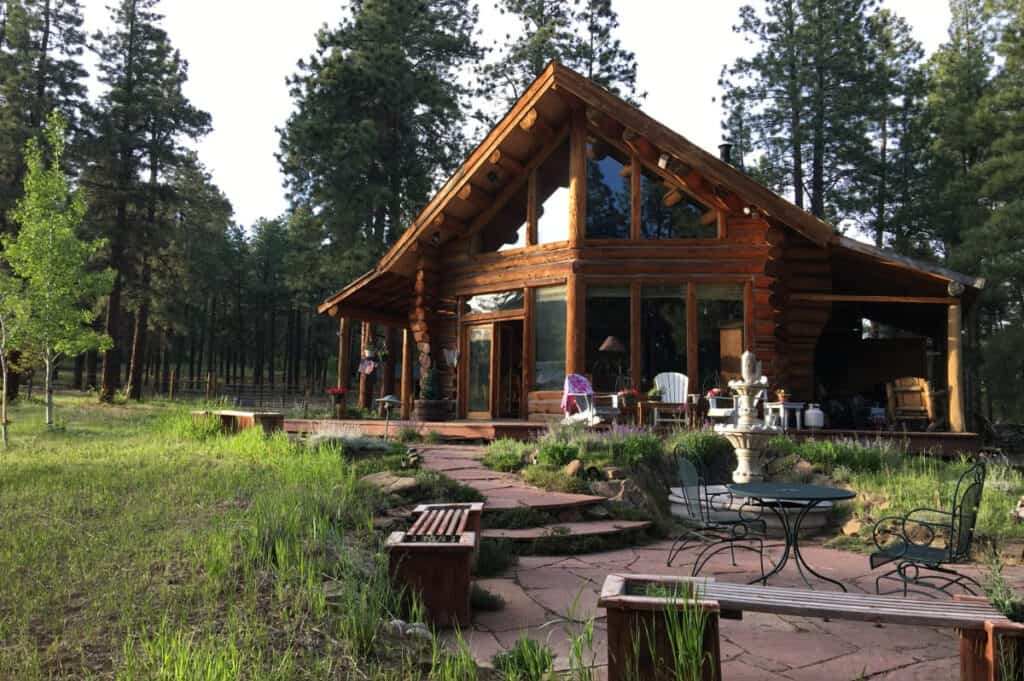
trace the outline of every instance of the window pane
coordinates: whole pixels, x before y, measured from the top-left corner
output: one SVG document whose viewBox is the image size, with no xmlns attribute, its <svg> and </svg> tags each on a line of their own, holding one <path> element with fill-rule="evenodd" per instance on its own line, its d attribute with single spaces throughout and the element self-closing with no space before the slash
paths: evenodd
<svg viewBox="0 0 1024 681">
<path fill-rule="evenodd" d="M 469 387 L 468 412 L 490 412 L 490 371 L 491 349 L 491 326 L 470 327 L 468 334 L 469 338 Z"/>
<path fill-rule="evenodd" d="M 477 295 L 464 299 L 463 314 L 477 314 L 502 311 L 519 310 L 523 308 L 523 289 L 517 289 L 508 291 Z"/>
<path fill-rule="evenodd" d="M 663 372 L 687 373 L 686 338 L 686 286 L 644 286 L 641 290 L 641 330 L 642 348 L 641 352 L 642 376 L 641 387 L 645 390 L 650 388 L 656 375 Z"/>
<path fill-rule="evenodd" d="M 567 138 L 537 170 L 536 180 L 537 186 L 537 239 L 539 244 L 568 241 L 569 185 L 569 143 Z"/>
<path fill-rule="evenodd" d="M 630 288 L 620 286 L 588 286 L 586 304 L 586 372 L 590 375 L 594 389 L 600 392 L 610 392 L 629 386 L 630 338 Z"/>
<path fill-rule="evenodd" d="M 559 390 L 563 387 L 565 366 L 566 328 L 566 290 L 564 286 L 535 288 L 534 322 L 535 346 L 534 358 L 535 362 L 534 389 L 539 390 Z"/>
<path fill-rule="evenodd" d="M 705 219 L 709 209 L 694 200 L 683 192 L 670 190 L 663 182 L 661 177 L 644 168 L 641 177 L 641 237 L 648 239 L 703 238 L 713 239 L 717 237 L 717 224 L 712 215 Z M 670 203 L 675 201 L 670 207 L 664 202 L 668 195 Z M 703 220 L 709 223 L 704 225 Z"/>
<path fill-rule="evenodd" d="M 479 252 L 487 253 L 523 247 L 526 243 L 527 215 L 527 187 L 525 181 L 520 190 L 513 195 L 505 205 L 492 220 L 489 225 L 481 231 Z"/>
<path fill-rule="evenodd" d="M 599 142 L 590 142 L 587 147 L 587 187 L 586 238 L 613 238 L 628 239 L 630 235 L 630 216 L 631 212 L 630 181 L 628 175 L 622 175 L 623 168 L 629 165 L 629 159 L 609 145 Z"/>
<path fill-rule="evenodd" d="M 728 381 L 740 377 L 740 364 L 743 347 L 743 285 L 705 285 L 697 286 L 699 366 L 702 392 L 716 386 L 725 386 Z"/>
</svg>

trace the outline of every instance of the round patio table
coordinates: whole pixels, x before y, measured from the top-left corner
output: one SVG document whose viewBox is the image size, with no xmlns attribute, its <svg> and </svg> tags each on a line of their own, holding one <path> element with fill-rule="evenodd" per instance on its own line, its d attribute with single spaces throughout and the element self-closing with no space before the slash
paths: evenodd
<svg viewBox="0 0 1024 681">
<path fill-rule="evenodd" d="M 824 501 L 833 502 L 847 500 L 856 496 L 855 492 L 846 489 L 797 483 L 773 482 L 754 482 L 727 485 L 728 489 L 736 495 L 750 498 L 772 511 L 779 519 L 785 534 L 785 548 L 782 556 L 769 572 L 751 583 L 760 582 L 766 584 L 768 578 L 780 572 L 788 562 L 791 554 L 804 581 L 809 587 L 813 588 L 804 571 L 805 570 L 820 579 L 838 585 L 845 593 L 846 587 L 838 581 L 824 576 L 815 571 L 802 556 L 799 544 L 799 533 L 802 522 L 809 512 Z M 786 509 L 799 509 L 792 521 L 786 511 Z"/>
</svg>

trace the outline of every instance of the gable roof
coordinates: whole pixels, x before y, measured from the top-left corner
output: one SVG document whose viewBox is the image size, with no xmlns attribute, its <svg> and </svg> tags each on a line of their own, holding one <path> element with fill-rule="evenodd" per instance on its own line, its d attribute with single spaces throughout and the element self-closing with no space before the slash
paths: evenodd
<svg viewBox="0 0 1024 681">
<path fill-rule="evenodd" d="M 619 124 L 631 135 L 639 137 L 656 150 L 703 177 L 714 189 L 724 188 L 767 217 L 797 232 L 820 247 L 845 249 L 891 264 L 900 265 L 976 288 L 984 287 L 984 280 L 962 275 L 943 268 L 882 251 L 839 235 L 830 225 L 759 183 L 738 169 L 706 151 L 622 99 L 571 69 L 556 62 L 551 62 L 424 207 L 397 241 L 380 260 L 375 268 L 322 302 L 317 311 L 324 314 L 340 304 L 352 305 L 350 298 L 387 272 L 411 276 L 417 253 L 433 249 L 473 228 L 489 211 L 485 208 L 474 214 L 473 208 L 482 202 L 501 202 L 503 189 L 493 196 L 484 188 L 496 168 L 522 168 L 528 159 L 517 159 L 505 149 L 510 140 L 535 126 L 551 128 L 577 108 L 595 111 Z M 514 169 L 506 185 L 515 185 Z"/>
</svg>

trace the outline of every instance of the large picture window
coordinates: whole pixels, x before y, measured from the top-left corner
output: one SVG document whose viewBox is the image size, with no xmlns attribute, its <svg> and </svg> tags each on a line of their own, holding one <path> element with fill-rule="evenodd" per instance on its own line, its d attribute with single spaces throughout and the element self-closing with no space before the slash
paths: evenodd
<svg viewBox="0 0 1024 681">
<path fill-rule="evenodd" d="M 640 387 L 645 390 L 650 388 L 656 375 L 663 372 L 674 372 L 687 373 L 686 285 L 663 285 L 659 286 L 644 286 L 641 290 L 641 379 Z"/>
<path fill-rule="evenodd" d="M 630 314 L 631 296 L 629 286 L 588 286 L 586 298 L 586 371 L 590 376 L 595 390 L 606 392 L 614 391 L 627 387 L 630 382 Z"/>
<path fill-rule="evenodd" d="M 536 288 L 533 293 L 535 295 L 533 315 L 535 348 L 534 357 L 534 390 L 562 390 L 565 373 L 566 324 L 566 286 Z"/>
<path fill-rule="evenodd" d="M 743 334 L 743 286 L 739 284 L 702 284 L 697 286 L 698 320 L 698 360 L 702 393 L 714 386 L 725 386 L 728 381 L 740 376 L 740 363 L 744 345 Z"/>
<path fill-rule="evenodd" d="M 717 221 L 715 213 L 699 203 L 680 190 L 668 187 L 659 176 L 644 168 L 641 177 L 641 237 L 647 239 L 685 239 L 702 238 L 713 239 L 717 237 Z"/>
<path fill-rule="evenodd" d="M 595 141 L 587 144 L 587 198 L 585 234 L 587 238 L 605 238 L 626 239 L 630 238 L 631 210 L 631 186 L 627 168 L 630 164 L 629 159 L 616 149 L 604 143 Z"/>
</svg>

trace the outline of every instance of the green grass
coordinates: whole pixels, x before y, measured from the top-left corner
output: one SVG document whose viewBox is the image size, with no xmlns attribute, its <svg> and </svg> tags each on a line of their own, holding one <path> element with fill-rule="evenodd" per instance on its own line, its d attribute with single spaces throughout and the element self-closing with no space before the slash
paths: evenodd
<svg viewBox="0 0 1024 681">
<path fill-rule="evenodd" d="M 193 423 L 187 408 L 158 404 L 101 407 L 86 399 L 61 397 L 56 407 L 63 428 L 47 433 L 39 406 L 23 402 L 12 409 L 12 447 L 0 457 L 0 585 L 0 679 L 230 679 L 265 680 L 347 678 L 380 673 L 394 679 L 420 679 L 415 667 L 382 654 L 411 644 L 388 642 L 381 625 L 392 617 L 416 618 L 416 608 L 390 587 L 372 515 L 388 502 L 357 481 L 366 464 L 350 463 L 337 445 L 310 447 L 251 429 L 233 437 L 219 435 L 209 422 Z M 466 492 L 423 475 L 427 492 L 462 498 Z"/>
<path fill-rule="evenodd" d="M 522 473 L 523 479 L 530 484 L 551 491 L 570 493 L 579 493 L 584 494 L 588 493 L 589 489 L 585 481 L 578 477 L 570 476 L 563 472 L 563 468 L 554 466 L 538 463 L 525 468 Z"/>
<path fill-rule="evenodd" d="M 848 468 L 846 484 L 860 493 L 853 503 L 856 514 L 876 519 L 882 516 L 900 515 L 921 507 L 950 510 L 957 479 L 972 463 L 967 459 L 947 461 L 929 457 L 909 455 L 884 463 L 880 469 L 858 472 Z M 1002 541 L 1009 539 L 1018 540 L 1024 538 L 1024 525 L 1016 523 L 1009 513 L 1017 498 L 1024 494 L 1024 478 L 1020 471 L 1004 465 L 990 464 L 987 469 L 985 485 L 977 526 L 977 534 L 984 538 Z"/>
<path fill-rule="evenodd" d="M 514 472 L 523 468 L 527 463 L 527 456 L 535 447 L 528 443 L 517 440 L 503 438 L 494 441 L 487 448 L 483 463 L 487 467 L 493 470 L 505 472 Z"/>
</svg>

